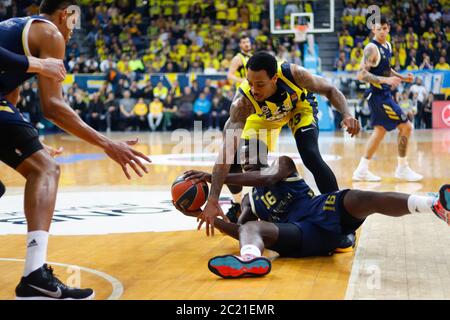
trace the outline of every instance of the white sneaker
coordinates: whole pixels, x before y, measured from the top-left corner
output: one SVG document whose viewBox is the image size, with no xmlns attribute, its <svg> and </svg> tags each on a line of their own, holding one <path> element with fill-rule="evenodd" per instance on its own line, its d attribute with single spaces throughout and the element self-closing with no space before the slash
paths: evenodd
<svg viewBox="0 0 450 320">
<path fill-rule="evenodd" d="M 367 170 L 359 170 L 357 169 L 353 174 L 353 178 L 352 176 L 353 181 L 363 181 L 376 182 L 381 181 L 381 177 L 375 175 L 369 171 Z"/>
<path fill-rule="evenodd" d="M 395 178 L 402 180 L 404 180 L 410 182 L 414 182 L 419 181 L 423 179 L 423 176 L 415 172 L 408 166 L 404 166 L 400 167 L 398 165 L 395 174 Z"/>
</svg>

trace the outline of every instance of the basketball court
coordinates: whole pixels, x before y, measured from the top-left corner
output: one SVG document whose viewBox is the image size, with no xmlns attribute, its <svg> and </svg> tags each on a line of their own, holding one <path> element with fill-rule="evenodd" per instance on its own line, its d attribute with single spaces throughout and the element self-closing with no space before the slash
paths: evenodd
<svg viewBox="0 0 450 320">
<path fill-rule="evenodd" d="M 239 252 L 237 241 L 217 232 L 214 237 L 207 238 L 204 230 L 196 231 L 196 219 L 184 216 L 173 208 L 170 202 L 170 186 L 177 176 L 190 169 L 211 171 L 211 156 L 198 153 L 195 158 L 187 152 L 170 153 L 178 147 L 169 133 L 143 134 L 112 134 L 115 139 L 128 139 L 139 136 L 138 150 L 150 155 L 156 162 L 149 166 L 150 173 L 142 179 L 127 180 L 115 163 L 105 158 L 99 150 L 69 136 L 61 134 L 47 137 L 44 142 L 53 146 L 63 146 L 65 150 L 59 161 L 62 171 L 60 190 L 49 245 L 49 261 L 58 276 L 69 284 L 93 287 L 96 291 L 96 299 L 371 299 L 450 299 L 450 256 L 448 227 L 431 215 L 417 215 L 394 219 L 380 216 L 372 216 L 367 220 L 358 234 L 359 241 L 355 252 L 336 254 L 332 256 L 296 259 L 278 258 L 275 252 L 265 252 L 273 261 L 272 272 L 264 278 L 244 279 L 228 281 L 217 277 L 208 271 L 207 262 L 213 256 Z M 410 149 L 412 166 L 426 176 L 422 183 L 397 182 L 393 177 L 396 163 L 396 136 L 392 133 L 381 148 L 374 163 L 373 171 L 384 177 L 381 183 L 352 183 L 351 176 L 368 136 L 366 132 L 355 140 L 341 133 L 322 133 L 319 140 L 322 153 L 336 175 L 341 188 L 351 188 L 424 194 L 435 191 L 449 179 L 445 164 L 450 161 L 450 130 L 423 130 L 415 132 Z M 0 249 L 1 299 L 14 299 L 14 289 L 22 272 L 25 253 L 26 230 L 22 208 L 23 178 L 2 164 L 0 168 L 3 180 L 9 188 L 0 208 L 1 242 L 5 244 Z M 279 153 L 292 154 L 302 173 L 303 168 L 289 132 L 285 132 L 280 139 Z M 230 199 L 225 194 L 222 200 L 225 210 Z M 314 185 L 310 175 L 306 175 L 307 182 Z M 208 152 L 212 143 L 204 143 Z M 192 151 L 200 146 L 191 143 Z"/>
<path fill-rule="evenodd" d="M 97 300 L 285 300 L 450 299 L 450 228 L 431 214 L 418 214 L 395 218 L 378 215 L 370 216 L 357 232 L 357 244 L 353 252 L 340 253 L 324 257 L 298 258 L 280 258 L 276 252 L 268 250 L 263 253 L 272 261 L 272 271 L 265 277 L 228 280 L 217 277 L 208 270 L 208 260 L 214 256 L 239 253 L 239 242 L 217 231 L 214 237 L 207 237 L 204 228 L 198 232 L 196 218 L 186 217 L 174 208 L 171 197 L 171 184 L 187 170 L 211 171 L 221 143 L 222 133 L 216 130 L 198 131 L 179 130 L 172 132 L 115 132 L 105 134 L 115 140 L 140 139 L 135 149 L 149 156 L 153 163 L 146 164 L 150 172 L 141 179 L 133 173 L 133 180 L 127 180 L 120 167 L 97 148 L 66 134 L 52 134 L 41 138 L 48 146 L 64 148 L 64 153 L 56 159 L 62 168 L 55 213 L 50 231 L 48 261 L 61 281 L 70 286 L 94 288 Z M 421 182 L 403 182 L 393 178 L 397 162 L 397 131 L 388 133 L 371 163 L 371 171 L 382 178 L 382 182 L 352 182 L 352 175 L 362 156 L 371 131 L 363 131 L 354 139 L 342 131 L 332 131 L 333 121 L 328 106 L 318 97 L 320 105 L 319 143 L 322 156 L 336 176 L 340 189 L 356 189 L 376 191 L 392 191 L 423 195 L 438 191 L 441 185 L 450 183 L 450 129 L 414 130 L 408 146 L 408 159 L 410 166 L 425 177 Z M 343 1 L 322 0 L 314 13 L 306 1 L 269 0 L 269 27 L 272 35 L 294 35 L 296 44 L 305 44 L 303 55 L 304 67 L 313 73 L 320 73 L 336 85 L 338 77 L 333 73 L 322 72 L 318 50 L 327 50 L 334 59 L 335 45 L 318 47 L 318 37 L 324 42 L 337 30 L 336 4 Z M 0 162 L 0 179 L 8 188 L 0 203 L 0 300 L 14 300 L 16 286 L 23 272 L 27 229 L 23 208 L 24 178 Z M 277 150 L 268 157 L 270 162 L 282 155 L 291 156 L 309 185 L 318 193 L 311 173 L 303 166 L 292 133 L 283 129 Z M 138 84 L 152 81 L 154 77 L 171 86 L 176 80 L 189 86 L 193 78 L 203 85 L 208 77 L 159 73 L 145 76 Z M 95 75 L 70 75 L 64 84 L 66 89 L 79 79 L 88 90 L 98 90 L 103 83 L 104 76 Z M 231 205 L 231 195 L 225 186 L 220 201 L 224 213 Z M 294 2 L 301 8 L 286 14 L 277 9 Z M 444 77 L 431 80 L 431 75 L 426 82 L 443 90 Z M 442 119 L 449 128 L 449 106 L 445 103 Z M 358 99 L 348 99 L 353 113 Z M 222 74 L 211 80 L 217 83 L 225 79 Z"/>
</svg>

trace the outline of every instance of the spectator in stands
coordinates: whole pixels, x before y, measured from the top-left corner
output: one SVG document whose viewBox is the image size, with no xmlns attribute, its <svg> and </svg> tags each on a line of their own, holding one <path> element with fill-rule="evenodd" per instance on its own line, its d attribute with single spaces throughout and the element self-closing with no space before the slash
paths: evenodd
<svg viewBox="0 0 450 320">
<path fill-rule="evenodd" d="M 345 71 L 350 72 L 356 72 L 360 69 L 360 65 L 357 61 L 356 59 L 351 59 L 349 64 L 346 65 L 345 70 Z"/>
<path fill-rule="evenodd" d="M 417 112 L 416 106 L 415 106 L 413 102 L 410 98 L 408 93 L 406 90 L 401 93 L 399 93 L 399 97 L 397 99 L 399 105 L 403 111 L 407 116 L 411 123 L 414 123 L 414 118 Z"/>
<path fill-rule="evenodd" d="M 414 59 L 412 60 L 411 60 L 409 65 L 408 65 L 406 69 L 409 71 L 412 71 L 419 70 L 419 68 L 416 63 L 415 59 Z"/>
<path fill-rule="evenodd" d="M 414 96 L 416 96 L 417 102 L 417 112 L 415 118 L 415 128 L 421 128 L 422 124 L 423 115 L 424 109 L 424 104 L 427 98 L 428 94 L 428 90 L 424 87 L 422 83 L 422 78 L 418 77 L 417 76 L 415 84 L 411 86 L 410 90 L 410 94 L 412 94 L 414 99 Z"/>
<path fill-rule="evenodd" d="M 104 130 L 104 125 L 106 118 L 105 112 L 105 108 L 104 104 L 100 98 L 100 93 L 96 92 L 91 95 L 89 103 L 89 107 L 87 111 L 86 119 L 88 124 L 93 128 L 98 131 Z"/>
<path fill-rule="evenodd" d="M 359 120 L 361 122 L 361 126 L 363 130 L 367 130 L 370 129 L 370 120 L 369 122 L 371 111 L 367 100 L 369 93 L 367 90 L 364 94 L 360 94 L 357 96 L 360 96 L 359 102 L 355 105 L 355 118 Z M 337 112 L 336 111 L 335 113 L 333 108 L 333 112 L 335 120 L 335 126 L 337 129 L 341 129 L 341 123 L 342 119 L 341 115 Z M 331 108 L 330 104 L 329 105 Z"/>
<path fill-rule="evenodd" d="M 126 90 L 123 95 L 123 98 L 119 100 L 120 106 L 120 119 L 122 128 L 126 130 L 126 131 L 130 131 L 135 125 L 135 117 L 133 111 L 135 103 L 135 99 L 131 99 L 131 94 L 129 90 Z"/>
<path fill-rule="evenodd" d="M 139 73 L 143 73 L 145 70 L 144 64 L 143 64 L 142 60 L 138 57 L 137 53 L 133 53 L 132 58 L 129 62 L 129 68 L 131 72 Z"/>
<path fill-rule="evenodd" d="M 143 97 L 139 98 L 136 104 L 134 105 L 133 112 L 134 115 L 136 120 L 135 119 L 136 126 L 139 131 L 147 131 L 148 127 L 147 123 L 150 124 L 147 120 L 147 116 L 149 113 L 149 109 L 143 98 L 141 98 Z"/>
<path fill-rule="evenodd" d="M 169 92 L 168 88 L 164 86 L 162 82 L 158 82 L 156 87 L 153 89 L 153 93 L 154 97 L 158 97 L 161 101 L 164 101 L 166 98 Z"/>
<path fill-rule="evenodd" d="M 194 118 L 195 121 L 201 121 L 202 123 L 202 128 L 205 129 L 212 127 L 211 112 L 212 105 L 210 100 L 206 97 L 206 95 L 203 91 L 195 101 L 193 106 Z"/>
<path fill-rule="evenodd" d="M 137 82 L 136 81 L 132 81 L 129 89 L 130 93 L 130 97 L 134 99 L 138 99 L 143 96 L 143 92 L 142 91 L 139 87 Z"/>
<path fill-rule="evenodd" d="M 170 93 L 164 102 L 163 107 L 163 124 L 162 128 L 164 132 L 165 131 L 173 129 L 173 128 L 176 123 L 176 113 L 178 109 L 176 103 L 179 99 L 174 99 L 173 95 L 171 94 Z"/>
<path fill-rule="evenodd" d="M 433 65 L 430 59 L 430 57 L 429 55 L 424 53 L 423 58 L 424 56 L 423 61 L 421 65 L 419 67 L 420 70 L 433 70 Z"/>
<path fill-rule="evenodd" d="M 184 89 L 184 93 L 179 99 L 179 106 L 176 115 L 179 120 L 180 128 L 190 129 L 192 125 L 193 119 L 193 104 L 196 98 L 194 93 L 188 85 Z"/>
<path fill-rule="evenodd" d="M 433 93 L 430 93 L 425 101 L 424 106 L 424 116 L 423 116 L 426 130 L 427 129 L 431 129 L 432 127 L 432 109 L 434 100 L 434 96 Z"/>
<path fill-rule="evenodd" d="M 303 64 L 300 57 L 300 51 L 294 46 L 292 46 L 287 57 L 286 61 L 289 63 L 298 65 L 302 66 Z"/>
<path fill-rule="evenodd" d="M 106 129 L 109 133 L 112 130 L 118 130 L 119 118 L 119 107 L 113 92 L 109 92 L 107 98 L 104 102 L 105 108 L 106 125 Z"/>
<path fill-rule="evenodd" d="M 428 16 L 432 23 L 434 23 L 436 22 L 442 18 L 442 15 L 440 11 L 435 7 L 433 7 L 432 12 L 430 12 Z"/>
<path fill-rule="evenodd" d="M 218 89 L 215 96 L 214 96 L 212 101 L 211 122 L 214 129 L 221 130 L 223 129 L 224 125 L 227 120 L 229 116 L 229 110 L 231 102 L 227 97 L 223 96 L 222 90 Z"/>
<path fill-rule="evenodd" d="M 439 63 L 435 65 L 435 70 L 450 70 L 450 66 L 446 61 L 446 60 L 445 56 L 441 56 L 439 59 Z"/>
<path fill-rule="evenodd" d="M 72 104 L 72 109 L 77 113 L 79 117 L 85 121 L 86 117 L 87 106 L 85 101 L 84 99 L 84 95 L 82 92 L 78 92 L 76 93 L 75 94 L 75 100 L 73 106 Z"/>
<path fill-rule="evenodd" d="M 161 101 L 159 97 L 155 96 L 153 101 L 150 104 L 150 106 L 148 116 L 148 121 L 151 131 L 156 131 L 157 129 L 160 125 L 163 119 L 163 102 Z"/>
<path fill-rule="evenodd" d="M 347 64 L 347 60 L 345 51 L 339 51 L 339 55 L 336 59 L 334 65 L 334 70 L 337 71 L 344 71 L 345 67 Z"/>
<path fill-rule="evenodd" d="M 154 89 L 152 84 L 151 81 L 148 81 L 145 86 L 142 90 L 142 97 L 148 101 L 153 101 L 154 96 L 153 92 L 153 88 Z"/>
<path fill-rule="evenodd" d="M 39 100 L 37 94 L 32 90 L 30 82 L 25 82 L 21 91 L 21 98 L 19 102 L 19 107 L 22 112 L 28 114 L 28 118 L 29 122 L 35 126 L 40 120 L 38 116 L 39 111 L 37 109 L 36 101 Z"/>
</svg>

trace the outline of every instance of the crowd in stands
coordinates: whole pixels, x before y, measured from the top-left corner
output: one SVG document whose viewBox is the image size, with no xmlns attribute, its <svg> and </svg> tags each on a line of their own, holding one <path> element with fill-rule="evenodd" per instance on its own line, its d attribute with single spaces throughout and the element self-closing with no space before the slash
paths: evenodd
<svg viewBox="0 0 450 320">
<path fill-rule="evenodd" d="M 450 3 L 445 0 L 431 0 L 427 1 L 419 0 L 385 0 L 379 2 L 380 13 L 388 17 L 391 24 L 390 34 L 387 40 L 392 44 L 393 56 L 390 64 L 397 70 L 450 70 L 450 51 L 448 45 L 450 38 Z M 363 56 L 363 48 L 370 40 L 370 29 L 366 26 L 367 19 L 370 15 L 368 8 L 372 3 L 366 0 L 346 0 L 342 18 L 342 29 L 339 36 L 339 48 L 334 67 L 335 71 L 347 71 L 352 72 L 358 70 Z"/>
<path fill-rule="evenodd" d="M 147 0 L 81 0 L 82 17 L 81 29 L 77 30 L 66 52 L 66 66 L 69 73 L 105 73 L 107 82 L 98 92 L 89 93 L 78 87 L 76 83 L 64 93 L 72 108 L 88 123 L 98 130 L 168 130 L 179 128 L 191 128 L 194 120 L 202 121 L 203 128 L 222 128 L 229 114 L 229 110 L 235 87 L 215 87 L 209 84 L 200 89 L 196 81 L 191 82 L 189 87 L 182 88 L 176 83 L 166 88 L 162 82 L 154 87 L 149 83 L 143 87 L 138 84 L 144 74 L 173 72 L 214 74 L 226 72 L 232 58 L 239 49 L 239 38 L 244 33 L 250 36 L 255 51 L 263 49 L 276 55 L 278 59 L 302 65 L 300 44 L 295 42 L 293 35 L 275 36 L 270 34 L 268 1 L 262 0 L 232 0 L 228 1 L 208 0 Z M 394 52 L 392 63 L 398 69 L 416 70 L 421 69 L 450 70 L 449 57 L 450 20 L 449 9 L 444 0 L 409 0 L 397 1 L 385 0 L 381 6 L 381 13 L 392 18 L 390 41 Z M 366 0 L 346 0 L 342 18 L 343 26 L 339 38 L 339 46 L 335 66 L 336 71 L 357 71 L 363 55 L 363 48 L 370 40 L 370 31 L 366 25 L 367 8 L 371 2 Z M 411 105 L 409 113 L 413 114 L 417 128 L 429 127 L 427 103 L 433 95 L 415 93 L 408 87 L 401 88 L 396 98 L 403 106 Z M 17 1 L 5 0 L 0 2 L 0 21 L 10 17 L 37 14 L 40 0 L 29 0 Z M 290 22 L 290 13 L 297 11 L 309 12 L 315 9 L 317 1 L 304 1 L 300 3 L 288 0 L 277 2 L 275 8 L 278 25 L 286 27 Z M 36 95 L 37 89 L 35 82 L 22 87 L 22 99 L 19 106 L 39 128 L 42 120 Z M 368 111 L 362 98 L 361 107 L 356 110 L 363 117 Z"/>
<path fill-rule="evenodd" d="M 96 92 L 90 94 L 80 88 L 75 82 L 65 93 L 65 99 L 76 113 L 85 121 L 96 130 L 105 131 L 167 131 L 179 128 L 192 129 L 195 121 L 201 121 L 203 129 L 223 129 L 225 123 L 229 116 L 229 111 L 234 94 L 234 90 L 226 90 L 212 85 L 210 80 L 206 81 L 204 88 L 200 89 L 196 80 L 192 81 L 191 85 L 181 89 L 176 83 L 170 89 L 159 82 L 154 88 L 150 81 L 145 87 L 140 88 L 136 81 L 121 79 L 116 86 L 106 83 Z M 37 87 L 35 81 L 32 85 L 28 82 L 23 85 L 21 93 L 21 99 L 18 106 L 22 113 L 38 128 L 42 125 L 42 117 L 37 96 Z"/>
<path fill-rule="evenodd" d="M 266 0 L 232 0 L 228 1 L 212 0 L 146 0 L 115 0 L 81 0 L 81 27 L 76 32 L 66 52 L 66 65 L 69 73 L 82 73 L 105 72 L 112 67 L 121 73 L 131 75 L 132 79 L 141 73 L 178 72 L 213 73 L 226 72 L 234 55 L 239 49 L 239 38 L 244 33 L 249 35 L 256 50 L 264 49 L 280 55 L 288 60 L 292 59 L 299 60 L 301 52 L 292 35 L 282 36 L 271 36 L 269 25 L 269 6 Z M 17 3 L 10 2 L 11 11 L 18 15 L 37 14 L 39 0 L 28 0 Z"/>
</svg>

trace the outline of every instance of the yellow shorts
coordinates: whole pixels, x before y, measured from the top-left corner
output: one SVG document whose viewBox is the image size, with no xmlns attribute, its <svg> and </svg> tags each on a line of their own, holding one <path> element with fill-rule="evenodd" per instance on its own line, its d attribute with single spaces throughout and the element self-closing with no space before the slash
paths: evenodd
<svg viewBox="0 0 450 320">
<path fill-rule="evenodd" d="M 275 151 L 276 146 L 279 134 L 282 128 L 287 124 L 290 128 L 293 135 L 295 135 L 296 131 L 300 128 L 308 126 L 317 121 L 316 117 L 312 108 L 298 108 L 298 107 L 293 110 L 283 119 L 275 121 L 269 121 L 262 118 L 256 114 L 253 114 L 247 118 L 246 123 L 241 138 L 246 140 L 257 139 L 265 143 L 268 147 L 269 151 Z"/>
</svg>

